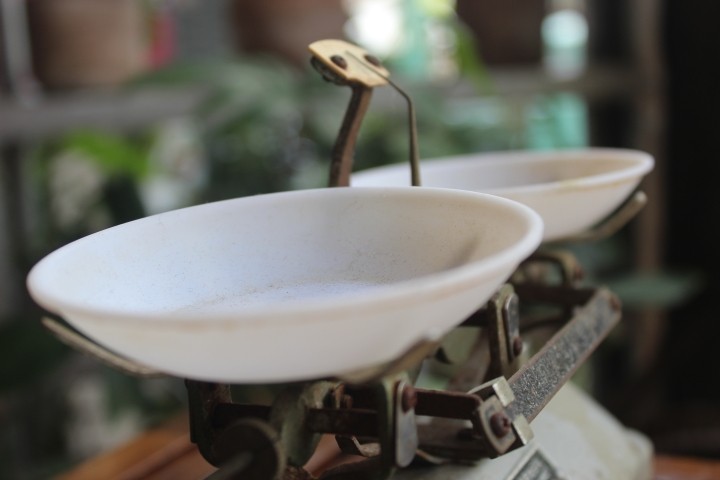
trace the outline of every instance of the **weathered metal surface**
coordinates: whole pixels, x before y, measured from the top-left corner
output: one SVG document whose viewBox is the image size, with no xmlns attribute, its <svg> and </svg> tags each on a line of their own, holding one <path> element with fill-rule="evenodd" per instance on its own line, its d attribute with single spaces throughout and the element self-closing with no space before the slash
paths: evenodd
<svg viewBox="0 0 720 480">
<path fill-rule="evenodd" d="M 274 429 L 284 450 L 290 465 L 301 466 L 307 462 L 315 450 L 320 439 L 320 435 L 307 427 L 307 419 L 310 409 L 317 409 L 322 407 L 326 398 L 332 391 L 334 384 L 330 382 L 315 382 L 301 385 L 291 385 L 278 394 L 270 410 L 269 423 Z"/>
<path fill-rule="evenodd" d="M 336 79 L 344 84 L 359 84 L 369 88 L 386 85 L 389 71 L 382 66 L 377 59 L 360 47 L 340 40 L 320 40 L 309 45 L 309 49 L 315 62 L 320 62 Z"/>
<path fill-rule="evenodd" d="M 233 403 L 229 385 L 186 380 L 185 383 L 188 393 L 190 429 L 190 440 L 196 444 L 203 457 L 212 465 L 219 466 L 222 461 L 218 456 L 214 448 L 219 434 L 222 430 L 214 425 L 213 416 L 215 408 L 220 404 Z"/>
<path fill-rule="evenodd" d="M 379 433 L 378 428 L 378 415 L 376 411 L 372 410 L 350 409 L 327 409 L 311 409 L 307 412 L 306 421 L 306 428 L 312 432 L 323 433 L 327 433 L 339 435 L 350 435 L 362 437 L 378 437 Z"/>
<path fill-rule="evenodd" d="M 481 403 L 481 399 L 477 396 L 461 392 L 446 391 L 438 390 L 416 389 L 417 397 L 417 404 L 415 408 L 416 415 L 429 416 L 440 418 L 461 419 L 470 419 Z"/>
<path fill-rule="evenodd" d="M 415 394 L 413 387 L 404 380 L 400 380 L 395 384 L 394 389 L 392 412 L 392 419 L 393 427 L 391 433 L 390 438 L 381 444 L 381 448 L 386 448 L 386 445 L 392 442 L 393 450 L 393 461 L 394 465 L 401 468 L 410 465 L 415 456 L 419 443 L 414 407 L 408 404 L 409 394 L 405 393 L 412 390 Z M 414 404 L 417 400 L 417 396 L 413 394 L 414 400 L 409 401 Z"/>
<path fill-rule="evenodd" d="M 510 427 L 511 421 L 505 408 L 497 397 L 493 396 L 482 402 L 476 414 L 472 419 L 474 435 L 483 442 L 485 452 L 491 459 L 503 454 L 510 450 L 516 440 L 516 436 Z M 507 423 L 507 428 L 497 428 L 502 424 Z"/>
<path fill-rule="evenodd" d="M 552 270 L 548 270 L 554 268 L 556 272 L 559 276 L 559 285 L 569 287 L 577 286 L 579 281 L 584 278 L 584 272 L 576 257 L 571 252 L 563 250 L 552 250 L 541 248 L 524 261 L 515 275 L 525 275 L 525 283 L 540 283 L 545 285 L 558 284 L 558 282 L 551 280 Z"/>
<path fill-rule="evenodd" d="M 490 364 L 488 368 L 487 376 L 492 378 L 511 373 L 511 365 L 515 357 L 513 350 L 513 343 L 519 336 L 519 307 L 517 297 L 511 285 L 505 283 L 487 303 L 488 320 L 487 329 L 489 337 L 490 357 Z"/>
<path fill-rule="evenodd" d="M 509 380 L 516 399 L 512 407 L 513 411 L 523 415 L 531 422 L 559 389 L 596 348 L 620 319 L 620 311 L 618 299 L 606 289 L 599 289 L 586 305 L 576 311 L 572 319 L 561 329 L 552 338 L 540 351 Z"/>
<path fill-rule="evenodd" d="M 359 47 L 340 40 L 323 40 L 310 44 L 309 49 L 313 55 L 312 63 L 325 79 L 339 85 L 348 85 L 351 89 L 352 95 L 331 154 L 329 187 L 349 186 L 352 169 L 355 145 L 360 127 L 370 101 L 373 87 L 387 84 L 388 71 L 381 66 L 375 64 L 374 58 L 367 60 L 368 53 Z"/>
<path fill-rule="evenodd" d="M 220 467 L 220 478 L 234 479 L 239 478 L 250 480 L 279 480 L 286 468 L 287 456 L 276 430 L 265 421 L 254 418 L 245 418 L 234 422 L 219 433 L 214 442 L 213 448 Z"/>
</svg>

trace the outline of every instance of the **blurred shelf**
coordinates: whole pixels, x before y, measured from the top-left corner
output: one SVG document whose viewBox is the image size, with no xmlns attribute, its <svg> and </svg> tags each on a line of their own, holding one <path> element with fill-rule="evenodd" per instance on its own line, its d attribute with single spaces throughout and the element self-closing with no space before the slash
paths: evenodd
<svg viewBox="0 0 720 480">
<path fill-rule="evenodd" d="M 191 113 L 199 106 L 208 93 L 203 88 L 150 88 L 134 90 L 83 91 L 61 94 L 49 94 L 32 105 L 22 105 L 7 98 L 0 97 L 0 141 L 18 141 L 39 140 L 58 135 L 79 128 L 95 128 L 124 131 L 138 130 L 162 120 Z"/>
</svg>

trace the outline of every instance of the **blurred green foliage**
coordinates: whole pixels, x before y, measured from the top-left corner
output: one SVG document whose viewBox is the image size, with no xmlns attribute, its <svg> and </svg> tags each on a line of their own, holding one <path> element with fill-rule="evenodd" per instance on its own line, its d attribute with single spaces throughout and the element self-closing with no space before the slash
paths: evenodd
<svg viewBox="0 0 720 480">
<path fill-rule="evenodd" d="M 118 176 L 126 176 L 136 179 L 142 178 L 148 171 L 148 153 L 149 138 L 144 138 L 140 141 L 129 141 L 126 137 L 101 131 L 84 130 L 70 133 L 63 137 L 59 142 L 58 150 L 74 151 L 94 160 L 97 164 L 109 177 Z"/>
</svg>

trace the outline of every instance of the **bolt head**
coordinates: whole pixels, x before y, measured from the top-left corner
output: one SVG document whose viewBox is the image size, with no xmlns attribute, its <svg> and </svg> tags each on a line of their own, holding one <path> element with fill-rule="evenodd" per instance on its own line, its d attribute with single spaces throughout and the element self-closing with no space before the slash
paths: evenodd
<svg viewBox="0 0 720 480">
<path fill-rule="evenodd" d="M 412 409 L 417 405 L 417 393 L 413 387 L 408 385 L 403 388 L 401 395 L 401 405 L 403 412 L 407 412 Z"/>
<path fill-rule="evenodd" d="M 343 69 L 347 69 L 348 65 L 347 62 L 342 56 L 338 55 L 333 55 L 330 59 L 335 65 Z"/>
<path fill-rule="evenodd" d="M 501 412 L 497 412 L 490 416 L 489 422 L 492 432 L 496 437 L 501 438 L 505 436 L 510 432 L 511 428 L 511 424 L 510 420 L 505 413 Z"/>
<path fill-rule="evenodd" d="M 513 354 L 515 357 L 519 356 L 522 352 L 524 347 L 522 339 L 520 336 L 517 336 L 513 339 L 512 344 L 512 348 Z"/>
<path fill-rule="evenodd" d="M 364 57 L 367 62 L 377 67 L 381 67 L 381 63 L 379 59 L 375 56 L 370 54 L 368 54 L 364 56 Z"/>
</svg>

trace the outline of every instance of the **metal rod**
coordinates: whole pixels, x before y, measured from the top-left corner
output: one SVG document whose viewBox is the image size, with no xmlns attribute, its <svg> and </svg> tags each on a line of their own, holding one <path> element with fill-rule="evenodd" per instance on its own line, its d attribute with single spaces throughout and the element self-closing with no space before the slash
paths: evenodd
<svg viewBox="0 0 720 480">
<path fill-rule="evenodd" d="M 419 162 L 416 116 L 414 104 L 410 96 L 405 92 L 395 83 L 386 77 L 388 84 L 394 88 L 399 93 L 403 96 L 406 101 L 408 110 L 409 142 L 409 156 L 411 171 L 411 186 L 421 186 L 421 180 Z"/>
<path fill-rule="evenodd" d="M 372 94 L 372 89 L 361 84 L 351 84 L 352 95 L 335 144 L 332 151 L 329 183 L 329 187 L 349 186 L 352 169 L 355 146 L 359 130 L 368 107 Z"/>
</svg>

